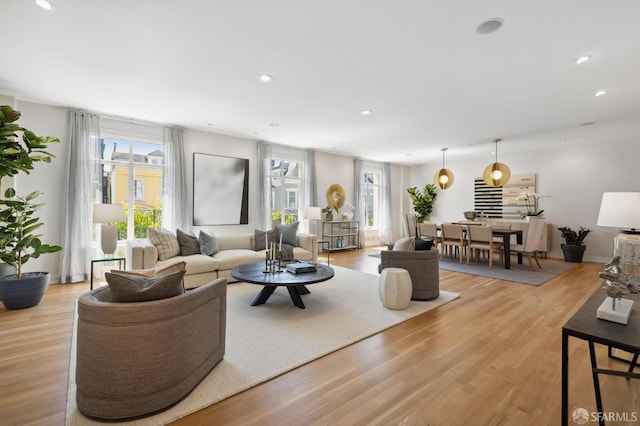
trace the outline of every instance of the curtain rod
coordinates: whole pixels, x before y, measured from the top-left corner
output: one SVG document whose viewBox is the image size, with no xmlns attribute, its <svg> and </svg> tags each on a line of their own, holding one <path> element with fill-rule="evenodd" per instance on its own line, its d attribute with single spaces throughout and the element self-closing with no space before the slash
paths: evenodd
<svg viewBox="0 0 640 426">
<path fill-rule="evenodd" d="M 147 120 L 137 119 L 122 116 L 107 114 L 85 109 L 69 108 L 70 111 L 74 111 L 83 113 L 87 113 L 96 115 L 102 118 L 125 122 L 133 124 L 138 124 L 150 126 L 157 126 L 179 128 L 183 128 L 174 124 L 157 122 Z"/>
</svg>

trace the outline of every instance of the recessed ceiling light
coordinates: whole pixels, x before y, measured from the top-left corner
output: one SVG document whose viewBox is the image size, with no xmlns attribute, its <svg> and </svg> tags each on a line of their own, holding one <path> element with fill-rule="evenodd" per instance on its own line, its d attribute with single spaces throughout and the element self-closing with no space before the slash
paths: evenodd
<svg viewBox="0 0 640 426">
<path fill-rule="evenodd" d="M 585 123 L 581 123 L 580 126 L 587 126 L 594 125 L 594 122 L 583 122 Z"/>
<path fill-rule="evenodd" d="M 582 56 L 577 59 L 576 59 L 575 63 L 579 65 L 586 62 L 591 59 L 591 56 L 587 56 Z"/>
<path fill-rule="evenodd" d="M 366 110 L 362 110 L 361 113 L 363 115 L 368 115 L 372 114 L 372 110 L 368 109 L 364 109 Z"/>
<path fill-rule="evenodd" d="M 272 76 L 268 74 L 261 74 L 259 77 L 260 80 L 264 82 L 269 82 L 273 80 L 273 76 Z"/>
<path fill-rule="evenodd" d="M 605 95 L 607 92 L 604 90 L 600 90 L 595 93 L 596 98 L 597 97 L 599 97 Z"/>
<path fill-rule="evenodd" d="M 270 123 L 269 126 L 274 127 L 278 127 L 281 125 L 278 123 Z"/>
<path fill-rule="evenodd" d="M 482 23 L 477 27 L 476 32 L 483 35 L 492 33 L 496 31 L 502 27 L 504 23 L 503 19 L 497 18 L 492 18 Z"/>
<path fill-rule="evenodd" d="M 35 3 L 42 8 L 48 11 L 54 11 L 55 9 L 55 5 L 51 2 L 47 0 L 35 0 Z"/>
</svg>

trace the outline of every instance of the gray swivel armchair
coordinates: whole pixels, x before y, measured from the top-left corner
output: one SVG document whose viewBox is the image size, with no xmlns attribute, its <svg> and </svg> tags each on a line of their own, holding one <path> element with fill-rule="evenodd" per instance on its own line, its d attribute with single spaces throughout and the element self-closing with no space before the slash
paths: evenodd
<svg viewBox="0 0 640 426">
<path fill-rule="evenodd" d="M 392 267 L 405 269 L 409 272 L 412 282 L 412 300 L 430 300 L 439 297 L 439 255 L 437 250 L 405 251 L 390 251 L 381 251 L 381 262 L 379 266 L 379 272 L 386 268 Z"/>
<path fill-rule="evenodd" d="M 225 352 L 226 324 L 226 279 L 219 279 L 178 296 L 153 301 L 124 303 L 111 303 L 109 287 L 105 286 L 84 294 L 78 299 L 77 356 L 76 380 L 77 386 L 76 400 L 79 411 L 86 415 L 103 419 L 119 419 L 145 415 L 168 407 L 185 397 L 222 359 Z"/>
</svg>

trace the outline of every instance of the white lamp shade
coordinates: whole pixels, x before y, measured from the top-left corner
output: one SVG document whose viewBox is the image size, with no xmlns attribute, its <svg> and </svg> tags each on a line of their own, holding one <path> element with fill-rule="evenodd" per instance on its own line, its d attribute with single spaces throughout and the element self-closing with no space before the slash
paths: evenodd
<svg viewBox="0 0 640 426">
<path fill-rule="evenodd" d="M 93 219 L 93 223 L 108 223 L 121 222 L 125 221 L 125 217 L 124 208 L 123 204 L 94 204 Z"/>
<path fill-rule="evenodd" d="M 304 217 L 305 219 L 314 220 L 321 220 L 321 208 L 319 207 L 306 207 L 304 213 Z"/>
<path fill-rule="evenodd" d="M 600 209 L 597 221 L 597 226 L 636 229 L 640 228 L 640 192 L 604 192 L 602 199 Z"/>
</svg>

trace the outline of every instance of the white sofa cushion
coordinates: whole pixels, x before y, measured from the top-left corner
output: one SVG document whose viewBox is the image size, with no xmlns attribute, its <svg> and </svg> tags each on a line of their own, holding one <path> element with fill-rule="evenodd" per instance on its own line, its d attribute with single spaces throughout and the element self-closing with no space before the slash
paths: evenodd
<svg viewBox="0 0 640 426">
<path fill-rule="evenodd" d="M 220 262 L 212 257 L 201 254 L 195 254 L 197 255 L 181 256 L 176 256 L 170 259 L 164 260 L 159 260 L 156 265 L 158 267 L 166 266 L 179 261 L 184 261 L 186 265 L 185 269 L 187 275 L 209 272 L 214 271 L 220 268 Z"/>
<path fill-rule="evenodd" d="M 212 256 L 215 260 L 219 262 L 219 270 L 231 269 L 242 264 L 259 261 L 264 261 L 266 257 L 265 251 L 258 251 L 258 252 L 248 249 L 225 249 Z"/>
</svg>

